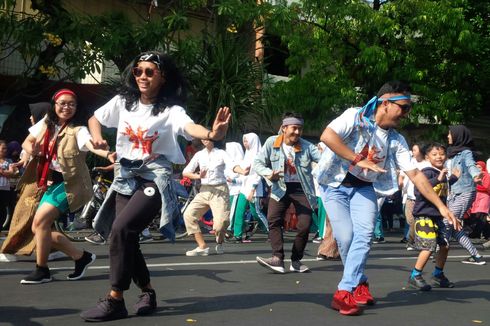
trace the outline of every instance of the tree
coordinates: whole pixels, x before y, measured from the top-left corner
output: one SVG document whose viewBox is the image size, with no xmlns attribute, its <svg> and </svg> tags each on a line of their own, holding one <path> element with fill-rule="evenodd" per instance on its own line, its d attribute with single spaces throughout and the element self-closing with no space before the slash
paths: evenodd
<svg viewBox="0 0 490 326">
<path fill-rule="evenodd" d="M 200 0 L 166 1 L 157 8 L 151 7 L 142 11 L 139 2 L 134 0 L 134 6 L 138 6 L 137 15 L 130 16 L 125 12 L 115 10 L 109 13 L 89 15 L 78 13 L 67 14 L 61 0 L 32 0 L 33 13 L 15 12 L 16 0 L 7 0 L 0 15 L 0 27 L 6 31 L 1 44 L 2 61 L 13 53 L 18 53 L 26 64 L 24 70 L 10 87 L 1 91 L 1 101 L 16 104 L 28 102 L 27 98 L 36 98 L 45 91 L 44 83 L 48 78 L 75 82 L 94 72 L 99 71 L 101 62 L 113 62 L 121 73 L 135 55 L 146 50 L 155 49 L 172 54 L 185 69 L 192 91 L 188 109 L 197 122 L 209 123 L 218 106 L 229 105 L 233 113 L 232 124 L 237 133 L 246 129 L 247 124 L 259 127 L 268 124 L 263 118 L 264 106 L 261 88 L 263 79 L 262 66 L 253 56 L 254 34 L 262 10 L 270 5 L 259 6 L 252 0 L 236 1 L 231 0 L 210 2 Z M 204 18 L 204 27 L 200 33 L 195 34 L 189 33 L 190 17 L 197 14 Z"/>
<path fill-rule="evenodd" d="M 412 117 L 422 116 L 430 121 L 445 124 L 463 121 L 478 114 L 488 93 L 483 82 L 487 79 L 489 62 L 488 55 L 488 28 L 484 19 L 488 13 L 488 5 L 484 5 L 487 11 L 475 16 L 476 10 L 470 8 L 465 0 L 452 1 L 406 0 L 377 2 L 374 8 L 364 1 L 338 0 L 303 0 L 288 7 L 293 15 L 290 19 L 294 22 L 283 25 L 276 23 L 271 25 L 275 32 L 283 35 L 283 40 L 288 46 L 290 56 L 288 63 L 293 74 L 290 82 L 273 87 L 276 98 L 291 98 L 298 109 L 310 116 L 317 112 L 317 121 L 322 124 L 333 114 L 348 103 L 361 104 L 375 93 L 383 82 L 393 79 L 402 79 L 410 82 L 418 99 Z M 287 105 L 283 100 L 276 105 Z M 309 92 L 315 99 L 308 98 Z"/>
</svg>

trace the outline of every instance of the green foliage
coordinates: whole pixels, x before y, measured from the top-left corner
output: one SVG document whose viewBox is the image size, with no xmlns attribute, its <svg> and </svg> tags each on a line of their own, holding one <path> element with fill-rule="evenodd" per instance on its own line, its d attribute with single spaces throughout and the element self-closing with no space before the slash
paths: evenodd
<svg viewBox="0 0 490 326">
<path fill-rule="evenodd" d="M 0 3 L 0 28 L 3 32 L 0 42 L 1 61 L 16 51 L 25 63 L 23 77 L 30 76 L 40 80 L 62 76 L 66 79 L 76 81 L 98 70 L 101 60 L 113 61 L 121 72 L 137 53 L 150 49 L 172 53 L 188 76 L 192 92 L 189 110 L 196 121 L 209 124 L 218 106 L 229 105 L 233 111 L 232 130 L 237 133 L 244 132 L 251 126 L 257 129 L 272 130 L 273 123 L 284 111 L 298 111 L 304 115 L 309 129 L 316 130 L 348 106 L 361 104 L 376 92 L 386 80 L 403 79 L 411 83 L 419 99 L 411 116 L 415 124 L 419 116 L 443 124 L 462 122 L 478 114 L 483 106 L 490 105 L 490 12 L 490 2 L 475 0 L 413 0 L 377 1 L 374 9 L 364 0 L 304 0 L 288 4 L 286 0 L 258 3 L 254 0 L 172 0 L 161 3 L 151 16 L 130 17 L 116 10 L 106 14 L 94 15 L 67 13 L 60 1 L 32 0 L 33 8 L 39 11 L 33 15 L 13 11 L 17 1 L 7 0 Z M 264 28 L 268 34 L 280 35 L 289 52 L 287 63 L 291 79 L 271 85 L 263 72 L 264 67 L 253 58 L 256 28 Z M 189 27 L 197 12 L 204 20 L 201 33 L 190 36 Z M 2 99 L 12 98 L 4 94 L 27 93 L 15 91 L 16 84 L 7 90 L 3 90 Z M 136 6 L 141 2 L 132 0 Z"/>
<path fill-rule="evenodd" d="M 411 118 L 419 116 L 445 124 L 464 121 L 478 114 L 484 102 L 488 102 L 488 73 L 489 61 L 488 16 L 490 12 L 488 3 L 473 1 L 458 1 L 404 0 L 384 2 L 379 10 L 373 10 L 365 1 L 304 0 L 289 7 L 296 15 L 293 19 L 294 23 L 276 24 L 276 29 L 281 32 L 290 52 L 288 63 L 293 75 L 289 87 L 278 85 L 274 88 L 275 98 L 305 98 L 298 103 L 297 110 L 305 112 L 320 112 L 320 116 L 326 118 L 345 104 L 350 103 L 358 97 L 361 102 L 372 96 L 386 80 L 401 79 L 411 82 L 414 94 L 420 97 Z M 310 90 L 313 99 L 308 99 L 305 90 Z M 287 104 L 275 101 L 277 105 L 287 108 Z"/>
<path fill-rule="evenodd" d="M 239 35 L 231 33 L 220 33 L 216 35 L 205 35 L 204 39 L 190 39 L 182 43 L 183 51 L 177 51 L 181 54 L 186 53 L 190 57 L 181 57 L 182 62 L 188 65 L 185 69 L 189 80 L 192 94 L 189 106 L 196 120 L 208 126 L 212 123 L 217 108 L 224 106 L 230 107 L 232 114 L 231 130 L 232 135 L 244 132 L 251 124 L 256 131 L 268 126 L 263 114 L 265 110 L 261 98 L 261 84 L 263 80 L 263 72 L 260 64 L 253 61 L 247 51 L 247 39 Z"/>
</svg>

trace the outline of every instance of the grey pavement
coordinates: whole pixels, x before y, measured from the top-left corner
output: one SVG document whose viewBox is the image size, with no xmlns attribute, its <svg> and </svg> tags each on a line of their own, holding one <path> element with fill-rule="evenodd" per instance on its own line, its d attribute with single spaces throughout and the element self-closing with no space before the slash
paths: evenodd
<svg viewBox="0 0 490 326">
<path fill-rule="evenodd" d="M 406 251 L 397 234 L 389 234 L 386 243 L 373 245 L 367 267 L 371 291 L 377 300 L 377 304 L 366 309 L 363 315 L 354 317 L 342 316 L 328 307 L 341 275 L 342 266 L 340 261 L 315 261 L 318 244 L 309 243 L 304 261 L 311 269 L 311 273 L 288 273 L 284 275 L 274 274 L 255 263 L 256 255 L 270 257 L 270 247 L 265 235 L 255 235 L 252 243 L 226 244 L 224 255 L 212 255 L 205 257 L 185 257 L 185 251 L 194 248 L 196 244 L 188 238 L 179 240 L 174 244 L 164 241 L 155 241 L 140 245 L 150 267 L 153 286 L 157 291 L 158 311 L 150 316 L 138 317 L 133 314 L 131 309 L 137 298 L 138 292 L 134 285 L 124 295 L 131 318 L 102 324 L 107 325 L 271 325 L 275 326 L 304 325 L 465 325 L 490 324 L 490 265 L 480 266 L 459 263 L 467 254 L 454 243 L 445 270 L 449 279 L 457 284 L 454 289 L 435 289 L 425 293 L 406 289 L 406 282 L 417 255 L 414 251 Z M 108 246 L 99 246 L 87 243 L 76 243 L 79 247 L 95 253 L 98 259 L 89 269 L 84 279 L 77 281 L 67 281 L 66 276 L 74 266 L 69 258 L 49 263 L 54 278 L 54 282 L 38 285 L 20 285 L 19 281 L 34 268 L 33 257 L 24 257 L 18 262 L 0 263 L 0 325 L 86 325 L 79 317 L 80 312 L 95 305 L 99 297 L 105 296 L 109 289 Z M 285 234 L 287 256 L 290 252 L 293 235 L 289 233 Z M 423 275 L 429 280 L 434 265 L 430 261 Z M 211 236 L 207 239 L 214 254 Z"/>
</svg>

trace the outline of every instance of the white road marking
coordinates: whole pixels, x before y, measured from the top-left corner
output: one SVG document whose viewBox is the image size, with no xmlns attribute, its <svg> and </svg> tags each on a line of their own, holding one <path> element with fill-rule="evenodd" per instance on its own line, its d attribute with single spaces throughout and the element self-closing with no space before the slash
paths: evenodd
<svg viewBox="0 0 490 326">
<path fill-rule="evenodd" d="M 147 264 L 148 268 L 165 268 L 170 269 L 170 267 L 189 266 L 209 266 L 218 265 L 241 264 L 257 264 L 256 260 L 236 260 L 234 261 L 225 261 L 197 262 L 175 263 Z M 416 260 L 418 256 L 409 257 L 403 256 L 398 257 L 393 257 L 373 258 L 368 259 L 368 263 L 377 260 Z M 0 273 L 17 272 L 28 272 L 32 271 L 32 268 L 14 268 L 10 269 L 6 268 L 7 269 L 0 269 Z M 109 265 L 95 266 L 88 266 L 88 269 L 95 270 L 109 270 Z M 73 270 L 73 266 L 71 267 L 50 267 L 50 270 L 54 271 Z M 456 256 L 448 256 L 448 259 L 456 259 L 467 258 L 469 255 L 460 255 Z M 315 259 L 302 259 L 302 262 L 315 262 L 322 263 L 322 261 L 318 261 Z M 489 255 L 485 255 L 481 257 L 487 258 L 490 257 Z M 288 259 L 284 262 L 291 262 Z M 336 261 L 334 262 L 340 263 L 340 261 Z"/>
</svg>

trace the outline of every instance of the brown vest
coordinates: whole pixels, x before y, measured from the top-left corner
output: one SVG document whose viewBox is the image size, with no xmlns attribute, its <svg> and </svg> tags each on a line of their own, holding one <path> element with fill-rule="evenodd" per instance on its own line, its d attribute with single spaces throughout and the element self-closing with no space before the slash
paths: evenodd
<svg viewBox="0 0 490 326">
<path fill-rule="evenodd" d="M 85 162 L 86 152 L 81 152 L 77 144 L 76 135 L 80 127 L 73 127 L 69 125 L 59 134 L 58 138 L 57 159 L 61 168 L 70 211 L 73 212 L 85 205 L 92 198 L 92 184 L 88 168 Z"/>
<path fill-rule="evenodd" d="M 62 171 L 67 199 L 69 206 L 70 212 L 75 212 L 87 203 L 91 199 L 92 193 L 92 185 L 89 170 L 85 163 L 86 153 L 79 150 L 76 138 L 76 135 L 80 128 L 69 125 L 58 135 L 57 155 L 57 159 Z M 24 173 L 19 182 L 19 189 L 23 183 L 30 183 L 37 173 Z M 26 169 L 37 169 L 37 164 L 29 164 Z M 42 139 L 47 126 L 44 126 L 38 139 Z"/>
<path fill-rule="evenodd" d="M 31 228 L 32 222 L 40 200 L 43 194 L 41 190 L 37 185 L 37 170 L 38 158 L 34 158 L 28 164 L 24 173 L 18 183 L 18 189 L 20 193 L 20 197 L 15 208 L 7 238 L 2 245 L 1 252 L 6 253 L 24 255 L 30 255 L 35 247 L 35 243 Z M 69 208 L 71 212 L 78 210 L 90 200 L 92 193 L 92 186 L 89 172 L 85 162 L 85 152 L 80 152 L 76 141 L 76 137 L 79 127 L 68 126 L 59 134 L 57 153 L 57 158 L 62 170 Z M 45 128 L 41 134 L 44 134 Z"/>
</svg>

